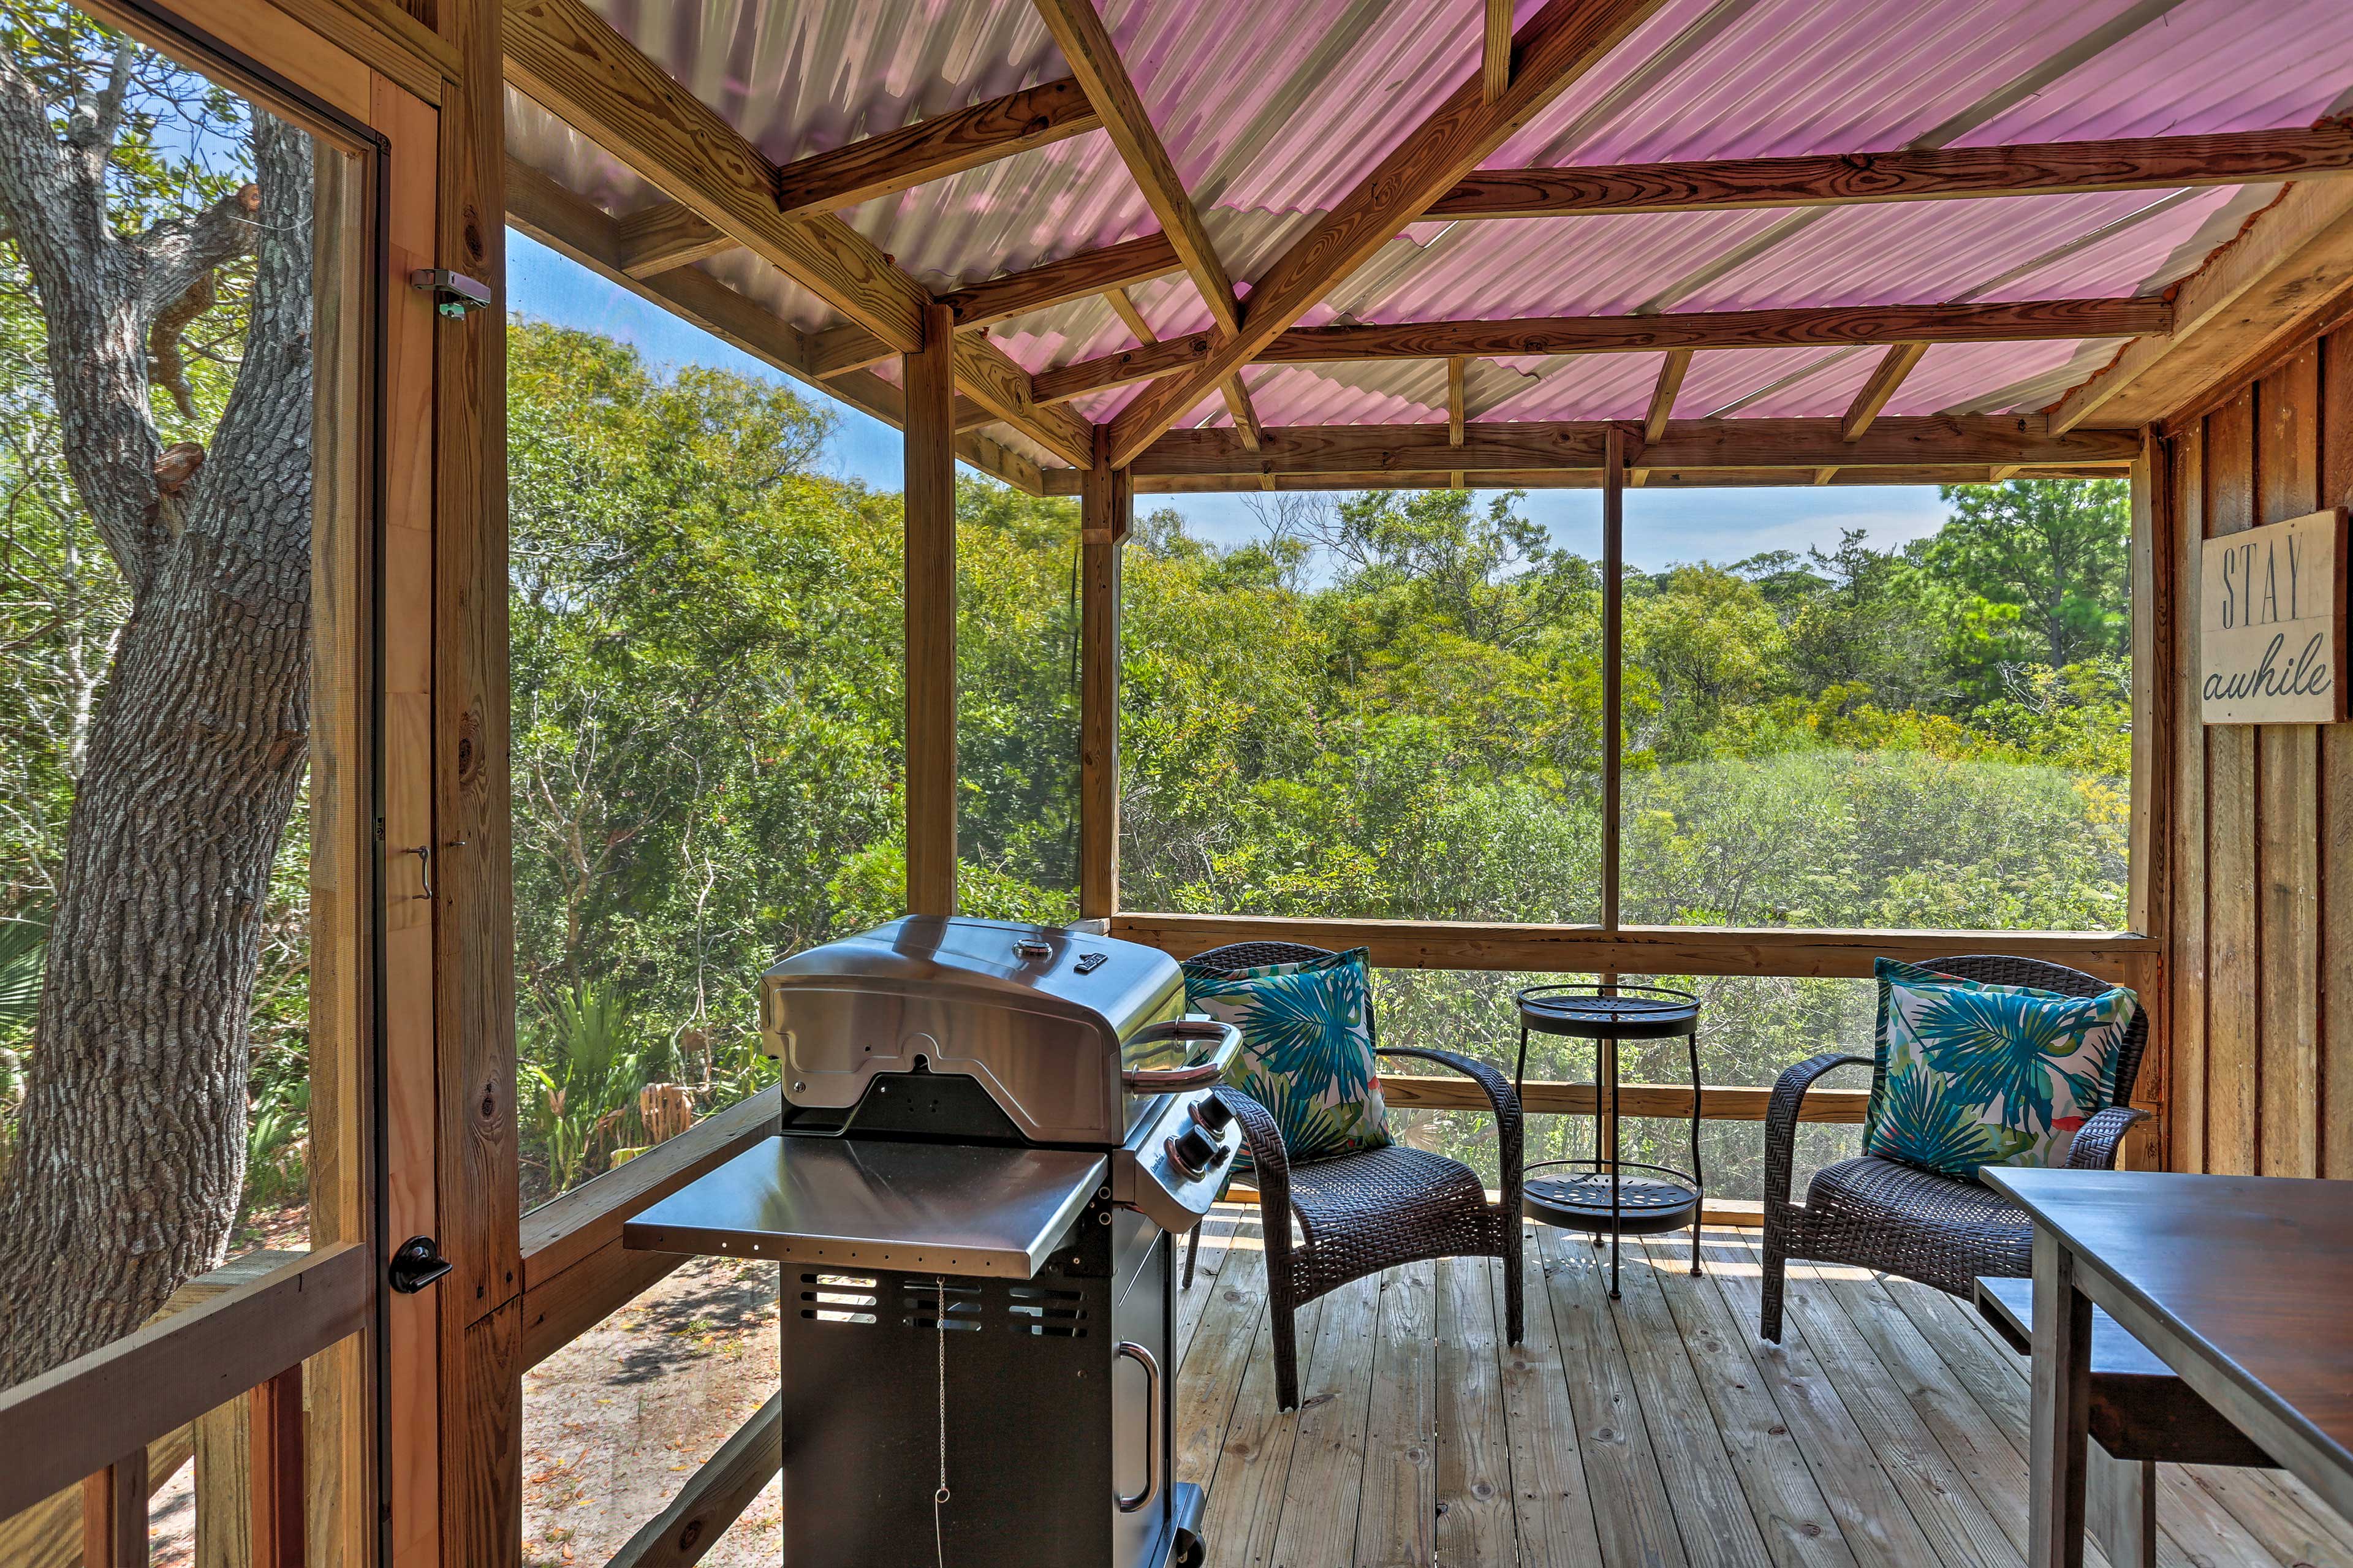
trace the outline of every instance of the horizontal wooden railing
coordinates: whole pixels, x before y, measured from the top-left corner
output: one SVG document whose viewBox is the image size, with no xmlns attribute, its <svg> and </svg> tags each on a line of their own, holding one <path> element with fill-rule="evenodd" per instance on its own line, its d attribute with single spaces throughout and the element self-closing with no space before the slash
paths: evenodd
<svg viewBox="0 0 2353 1568">
<path fill-rule="evenodd" d="M 121 1534 L 136 1522 L 135 1547 L 143 1562 L 149 1446 L 224 1405 L 289 1373 L 298 1377 L 302 1362 L 367 1326 L 375 1268 L 366 1247 L 343 1242 L 299 1257 L 254 1279 L 0 1394 L 0 1520 L 12 1516 L 88 1478 L 105 1478 L 93 1499 L 92 1521 Z"/>
<path fill-rule="evenodd" d="M 719 1165 L 779 1127 L 782 1089 L 772 1086 L 697 1122 L 694 1126 L 533 1211 L 522 1222 L 523 1345 L 526 1365 L 534 1365 L 685 1262 L 685 1255 L 628 1251 L 620 1245 L 626 1218 Z"/>
<path fill-rule="evenodd" d="M 1379 1079 L 1386 1104 L 1396 1109 L 1486 1110 L 1490 1105 L 1482 1088 L 1467 1079 L 1384 1075 Z M 1620 1083 L 1618 1097 L 1619 1114 L 1625 1118 L 1689 1119 L 1694 1105 L 1691 1087 L 1669 1083 Z M 1597 1086 L 1586 1082 L 1529 1081 L 1523 1087 L 1522 1110 L 1532 1114 L 1592 1114 L 1596 1109 Z M 1703 1085 L 1700 1095 L 1701 1117 L 1708 1121 L 1762 1121 L 1772 1091 L 1765 1087 Z M 1800 1106 L 1799 1121 L 1815 1123 L 1861 1123 L 1868 1093 L 1862 1089 L 1815 1087 Z"/>
<path fill-rule="evenodd" d="M 1185 957 L 1229 942 L 1282 940 L 1338 950 L 1366 946 L 1376 967 L 1565 973 L 1732 975 L 1806 978 L 1869 978 L 1877 956 L 1919 961 L 1964 953 L 1993 952 L 2063 963 L 2105 979 L 2126 980 L 2131 964 L 2158 955 L 2160 944 L 2152 937 L 2127 932 L 2035 932 L 1926 930 L 1873 931 L 1769 928 L 1558 925 L 1121 911 L 1110 918 L 1111 934 Z"/>
<path fill-rule="evenodd" d="M 608 1568 L 687 1568 L 702 1558 L 782 1468 L 781 1394 L 772 1396 L 681 1488 L 670 1505 L 644 1527 L 609 1560 Z"/>
</svg>

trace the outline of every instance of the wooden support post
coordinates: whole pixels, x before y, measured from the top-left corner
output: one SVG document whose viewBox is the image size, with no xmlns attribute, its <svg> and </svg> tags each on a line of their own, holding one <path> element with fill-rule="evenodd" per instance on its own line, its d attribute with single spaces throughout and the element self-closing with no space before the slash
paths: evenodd
<svg viewBox="0 0 2353 1568">
<path fill-rule="evenodd" d="M 1099 431 L 1097 461 L 1085 477 L 1082 505 L 1082 572 L 1080 843 L 1080 913 L 1085 919 L 1109 919 L 1117 910 L 1119 820 L 1118 716 L 1120 680 L 1120 599 L 1124 544 L 1133 520 L 1133 481 L 1127 470 L 1110 468 L 1106 442 Z"/>
<path fill-rule="evenodd" d="M 954 317 L 950 307 L 934 304 L 924 308 L 925 345 L 902 358 L 906 406 L 904 471 L 906 701 L 905 775 L 907 902 L 911 913 L 941 915 L 955 913 L 956 862 L 956 568 L 954 456 L 955 416 Z"/>
<path fill-rule="evenodd" d="M 1620 778 L 1622 763 L 1622 696 L 1625 434 L 1615 423 L 1607 431 L 1603 473 L 1602 525 L 1603 683 L 1601 899 L 1600 922 L 1603 931 L 1615 931 L 1620 924 Z"/>
<path fill-rule="evenodd" d="M 250 1561 L 255 1568 L 301 1568 L 307 1560 L 306 1542 L 303 1367 L 298 1363 L 253 1389 L 248 1394 L 251 1504 Z"/>
<path fill-rule="evenodd" d="M 84 1484 L 83 1560 L 86 1568 L 131 1568 L 149 1563 L 147 1451 L 142 1447 L 87 1479 Z"/>
</svg>

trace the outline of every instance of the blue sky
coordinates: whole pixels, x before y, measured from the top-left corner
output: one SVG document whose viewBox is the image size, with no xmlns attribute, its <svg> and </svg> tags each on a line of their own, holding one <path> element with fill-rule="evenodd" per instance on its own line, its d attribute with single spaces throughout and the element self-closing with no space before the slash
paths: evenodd
<svg viewBox="0 0 2353 1568">
<path fill-rule="evenodd" d="M 1698 558 L 1728 562 L 1767 550 L 1834 545 L 1843 529 L 1862 528 L 1880 548 L 1935 532 L 1944 510 L 1933 489 L 1911 487 L 1796 488 L 1628 492 L 1626 544 L 1629 562 L 1647 571 Z M 832 409 L 839 422 L 826 458 L 835 474 L 891 490 L 901 486 L 901 440 L 893 428 L 801 384 L 510 230 L 509 280 L 511 308 L 528 317 L 597 331 L 630 343 L 658 365 L 703 364 L 789 385 L 799 395 Z M 1595 490 L 1538 490 L 1525 496 L 1525 512 L 1546 525 L 1558 542 L 1588 556 L 1599 554 L 1599 496 Z M 1138 497 L 1141 507 L 1173 506 L 1185 515 L 1193 532 L 1220 542 L 1239 542 L 1257 531 L 1246 497 L 1220 496 Z"/>
</svg>

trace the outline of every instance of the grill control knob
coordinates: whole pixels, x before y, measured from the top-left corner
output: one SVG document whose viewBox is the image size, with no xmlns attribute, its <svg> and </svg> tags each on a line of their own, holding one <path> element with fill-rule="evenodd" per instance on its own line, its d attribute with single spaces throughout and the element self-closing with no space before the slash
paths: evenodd
<svg viewBox="0 0 2353 1568">
<path fill-rule="evenodd" d="M 1235 1120 L 1235 1112 L 1215 1093 L 1202 1096 L 1193 1103 L 1190 1113 L 1193 1121 L 1214 1139 L 1221 1136 L 1224 1131 Z"/>
<path fill-rule="evenodd" d="M 1198 1179 L 1220 1160 L 1224 1152 L 1223 1147 L 1198 1127 L 1189 1127 L 1167 1141 L 1166 1149 L 1174 1163 L 1190 1178 Z"/>
</svg>

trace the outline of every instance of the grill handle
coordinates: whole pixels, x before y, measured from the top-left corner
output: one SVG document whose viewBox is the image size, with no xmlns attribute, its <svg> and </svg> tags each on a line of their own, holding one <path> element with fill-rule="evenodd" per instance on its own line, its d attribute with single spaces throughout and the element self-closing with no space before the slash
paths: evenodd
<svg viewBox="0 0 2353 1568">
<path fill-rule="evenodd" d="M 1161 1469 L 1160 1436 L 1163 1426 L 1162 1384 L 1158 1362 L 1145 1347 L 1132 1341 L 1118 1343 L 1114 1354 L 1135 1361 L 1145 1371 L 1147 1385 L 1146 1400 L 1147 1411 L 1146 1474 L 1142 1490 L 1132 1496 L 1115 1494 L 1118 1511 L 1132 1514 L 1148 1506 L 1157 1493 Z"/>
<path fill-rule="evenodd" d="M 1149 1043 L 1164 1039 L 1214 1038 L 1219 1043 L 1208 1058 L 1182 1068 L 1131 1070 L 1122 1073 L 1123 1085 L 1131 1092 L 1150 1094 L 1205 1087 L 1220 1081 L 1242 1048 L 1242 1032 L 1234 1025 L 1201 1019 L 1176 1019 L 1150 1025 L 1132 1037 L 1131 1043 Z"/>
</svg>

